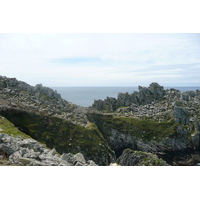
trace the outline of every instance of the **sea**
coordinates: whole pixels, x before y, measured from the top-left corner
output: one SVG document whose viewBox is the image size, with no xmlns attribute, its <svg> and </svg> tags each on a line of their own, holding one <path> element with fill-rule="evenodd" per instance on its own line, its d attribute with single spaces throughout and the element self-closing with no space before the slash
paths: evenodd
<svg viewBox="0 0 200 200">
<path fill-rule="evenodd" d="M 138 91 L 138 87 L 51 87 L 52 89 L 57 91 L 57 92 L 62 95 L 60 96 L 64 99 L 74 104 L 86 107 L 92 106 L 92 105 L 94 102 L 94 100 L 99 100 L 99 99 L 103 100 L 107 98 L 105 97 L 112 97 L 117 98 L 119 92 L 120 93 L 124 93 L 128 92 L 129 93 L 133 93 L 134 91 Z M 178 87 L 164 87 L 164 89 L 168 89 L 172 88 L 180 90 L 181 92 L 190 91 L 200 90 L 200 87 L 180 87 L 176 86 Z"/>
</svg>

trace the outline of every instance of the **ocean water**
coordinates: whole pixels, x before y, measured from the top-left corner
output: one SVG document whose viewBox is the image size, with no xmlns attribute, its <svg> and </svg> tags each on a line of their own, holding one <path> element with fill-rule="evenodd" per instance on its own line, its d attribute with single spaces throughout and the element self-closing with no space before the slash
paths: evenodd
<svg viewBox="0 0 200 200">
<path fill-rule="evenodd" d="M 123 93 L 127 92 L 129 93 L 133 93 L 134 91 L 138 91 L 138 87 L 51 87 L 52 89 L 57 90 L 58 93 L 61 94 L 62 98 L 67 100 L 68 101 L 73 103 L 74 104 L 86 107 L 91 106 L 94 102 L 94 100 L 102 99 L 103 100 L 107 98 L 105 97 L 112 97 L 117 98 L 119 92 Z M 198 89 L 200 90 L 200 87 L 164 87 L 164 89 L 168 89 L 172 88 L 180 90 L 181 92 L 190 91 L 194 91 Z"/>
</svg>

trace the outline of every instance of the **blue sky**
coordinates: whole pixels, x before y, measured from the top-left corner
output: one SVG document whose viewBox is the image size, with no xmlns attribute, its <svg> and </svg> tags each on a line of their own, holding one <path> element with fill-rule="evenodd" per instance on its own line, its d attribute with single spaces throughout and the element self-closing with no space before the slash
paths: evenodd
<svg viewBox="0 0 200 200">
<path fill-rule="evenodd" d="M 0 33 L 0 57 L 1 75 L 11 77 L 15 77 L 32 85 L 40 83 L 46 86 L 136 86 L 141 85 L 146 86 L 153 82 L 157 82 L 164 86 L 200 86 L 200 34 L 196 33 L 192 34 L 176 33 L 157 34 L 123 33 L 89 33 L 79 33 L 75 34 L 71 33 L 52 34 L 22 33 Z"/>
</svg>

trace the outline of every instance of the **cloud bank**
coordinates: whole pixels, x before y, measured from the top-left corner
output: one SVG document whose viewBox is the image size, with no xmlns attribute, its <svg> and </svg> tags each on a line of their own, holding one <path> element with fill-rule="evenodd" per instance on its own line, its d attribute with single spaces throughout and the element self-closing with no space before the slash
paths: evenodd
<svg viewBox="0 0 200 200">
<path fill-rule="evenodd" d="M 79 34 L 81 33 L 73 34 L 69 33 L 55 34 L 17 34 L 11 33 L 9 34 L 0 34 L 0 55 L 1 75 L 12 77 L 25 81 L 32 85 L 42 83 L 46 86 L 128 86 L 147 85 L 152 82 L 157 82 L 165 86 L 200 86 L 200 34 L 146 34 L 133 33 L 125 34 L 108 33 L 106 34 Z"/>
</svg>

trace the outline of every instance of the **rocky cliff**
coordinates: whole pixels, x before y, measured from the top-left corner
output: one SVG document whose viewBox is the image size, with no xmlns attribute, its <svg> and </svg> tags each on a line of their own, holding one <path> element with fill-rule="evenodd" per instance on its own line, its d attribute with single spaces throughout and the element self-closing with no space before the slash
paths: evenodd
<svg viewBox="0 0 200 200">
<path fill-rule="evenodd" d="M 125 93 L 119 93 L 117 99 L 109 97 L 107 97 L 104 101 L 102 100 L 95 100 L 92 106 L 94 108 L 101 111 L 103 110 L 108 111 L 114 111 L 118 108 L 123 106 L 126 107 L 132 105 L 130 104 L 143 105 L 150 104 L 154 101 L 163 99 L 165 95 L 165 91 L 164 88 L 157 83 L 151 83 L 149 87 L 148 88 L 139 86 L 138 88 L 139 92 L 135 92 L 131 94 Z"/>
<path fill-rule="evenodd" d="M 9 78 L 0 76 L 0 114 L 11 122 L 21 131 L 35 140 L 41 142 L 51 149 L 53 149 L 60 154 L 70 153 L 74 155 L 81 153 L 85 160 L 92 160 L 99 165 L 106 165 L 118 161 L 120 165 L 149 165 L 142 162 L 142 159 L 149 160 L 150 166 L 153 163 L 164 165 L 194 165 L 200 161 L 199 153 L 200 149 L 200 90 L 190 91 L 181 93 L 179 90 L 172 89 L 166 90 L 157 83 L 151 83 L 149 87 L 143 87 L 139 86 L 138 92 L 119 94 L 117 99 L 108 97 L 104 100 L 95 100 L 93 105 L 88 108 L 81 107 L 62 99 L 60 95 L 55 91 L 40 84 L 34 87 L 27 84 L 14 78 Z M 133 155 L 140 158 L 138 163 L 126 161 L 133 159 Z M 157 161 L 150 162 L 155 156 Z M 127 149 L 134 151 L 130 153 Z"/>
<path fill-rule="evenodd" d="M 9 78 L 0 76 L 0 114 L 13 123 L 21 131 L 30 136 L 34 139 L 43 143 L 49 148 L 51 149 L 55 148 L 57 152 L 61 154 L 66 153 L 71 153 L 73 154 L 82 153 L 87 160 L 92 160 L 99 165 L 107 165 L 115 160 L 115 155 L 108 145 L 105 139 L 102 137 L 100 132 L 88 124 L 87 116 L 85 115 L 86 109 L 71 103 L 61 98 L 61 96 L 51 89 L 43 86 L 41 84 L 34 87 L 27 84 L 14 78 Z"/>
<path fill-rule="evenodd" d="M 171 165 L 192 165 L 200 161 L 199 153 L 200 147 L 200 131 L 199 127 L 200 121 L 200 90 L 190 91 L 181 93 L 179 90 L 172 89 L 168 90 L 164 90 L 163 87 L 156 83 L 152 83 L 148 88 L 139 86 L 139 92 L 135 92 L 131 94 L 126 93 L 124 94 L 119 93 L 118 98 L 108 98 L 104 100 L 95 101 L 92 106 L 93 112 L 88 113 L 88 118 L 96 124 L 106 139 L 111 148 L 115 151 L 117 157 L 121 155 L 124 149 L 128 148 L 135 150 L 154 153 L 166 161 Z"/>
</svg>

